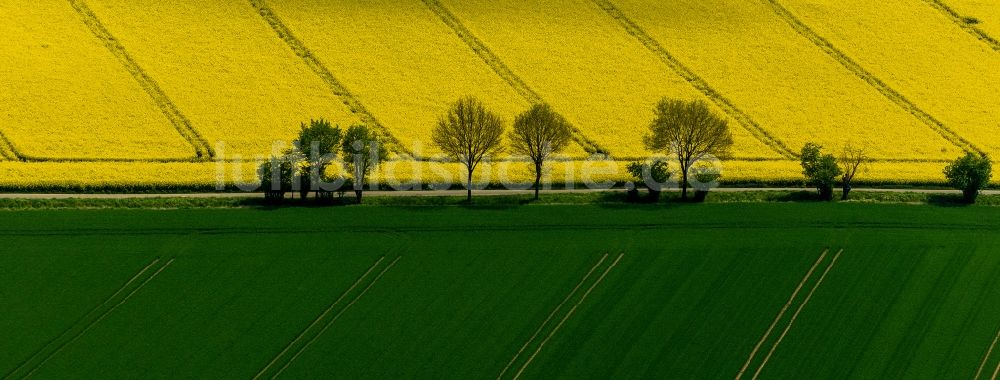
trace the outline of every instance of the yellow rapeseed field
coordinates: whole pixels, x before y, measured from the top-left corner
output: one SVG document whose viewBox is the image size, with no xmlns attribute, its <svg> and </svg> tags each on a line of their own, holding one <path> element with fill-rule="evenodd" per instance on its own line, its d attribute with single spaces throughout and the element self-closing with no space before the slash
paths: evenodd
<svg viewBox="0 0 1000 380">
<path fill-rule="evenodd" d="M 275 12 L 295 34 L 370 110 L 408 148 L 419 142 L 417 150 L 428 156 L 440 151 L 432 145 L 430 133 L 439 118 L 451 103 L 464 96 L 476 96 L 510 123 L 516 114 L 527 109 L 530 103 L 519 95 L 419 0 L 326 1 L 318 0 L 284 0 L 270 2 Z M 582 154 L 580 147 L 574 147 L 574 153 Z"/>
<path fill-rule="evenodd" d="M 696 89 L 675 73 L 588 0 L 510 0 L 500 1 L 478 0 L 451 0 L 442 2 L 453 12 L 530 86 L 591 138 L 617 156 L 634 157 L 647 155 L 641 141 L 652 118 L 652 106 L 662 97 L 686 99 L 705 99 Z M 776 153 L 752 137 L 735 122 L 731 122 L 737 145 L 735 155 L 743 157 L 777 157 Z"/>
<path fill-rule="evenodd" d="M 419 0 L 290 0 L 252 1 L 54 0 L 0 4 L 0 139 L 0 159 L 0 188 L 65 187 L 183 187 L 254 182 L 255 162 L 193 162 L 201 144 L 226 143 L 218 155 L 226 160 L 269 154 L 274 140 L 291 141 L 302 122 L 322 117 L 344 127 L 367 118 L 358 105 L 380 121 L 406 148 L 423 157 L 437 154 L 429 138 L 438 117 L 460 96 L 475 95 L 510 121 L 533 101 L 548 101 L 592 141 L 612 153 L 612 161 L 589 160 L 579 143 L 546 168 L 546 179 L 558 183 L 629 181 L 624 165 L 649 154 L 641 142 L 653 117 L 653 105 L 662 97 L 704 100 L 729 121 L 736 141 L 732 158 L 723 162 L 724 181 L 800 182 L 801 168 L 780 146 L 796 152 L 805 142 L 818 142 L 835 154 L 847 143 L 863 147 L 877 160 L 857 180 L 881 183 L 942 182 L 944 162 L 962 154 L 963 140 L 1000 158 L 1000 69 L 1000 53 L 930 0 Z M 461 182 L 463 168 L 459 164 L 408 160 L 396 156 L 375 175 L 383 184 Z M 477 176 L 481 182 L 526 184 L 532 179 L 532 166 L 505 155 L 501 161 L 484 164 Z M 964 17 L 977 17 L 981 31 L 999 34 L 1000 5 L 984 0 L 939 0 Z M 286 27 L 296 39 L 280 33 Z"/>
<path fill-rule="evenodd" d="M 810 26 L 916 104 L 939 119 L 947 126 L 996 158 L 1000 158 L 1000 99 L 997 90 L 1000 86 L 1000 53 L 962 29 L 946 16 L 923 1 L 895 0 L 879 1 L 857 0 L 795 0 L 782 3 Z M 916 136 L 896 140 L 900 146 L 909 146 Z"/>
<path fill-rule="evenodd" d="M 1000 38 L 1000 2 L 993 0 L 947 0 L 943 2 L 948 6 L 952 8 L 963 17 L 973 18 L 979 21 L 973 25 L 985 32 L 991 37 L 995 39 Z"/>
<path fill-rule="evenodd" d="M 159 85 L 211 145 L 224 140 L 227 154 L 269 154 L 273 140 L 288 140 L 294 137 L 300 122 L 321 117 L 345 126 L 358 120 L 331 91 L 277 36 L 246 1 L 218 1 L 88 0 L 89 5 L 97 16 Z"/>
<path fill-rule="evenodd" d="M 625 12 L 715 88 L 797 152 L 806 142 L 816 142 L 836 150 L 848 143 L 865 147 L 875 158 L 939 159 L 956 157 L 960 149 L 939 136 L 906 111 L 892 103 L 870 86 L 796 32 L 760 0 L 675 0 L 671 1 L 613 0 Z M 887 144 L 886 141 L 906 141 L 906 144 Z"/>
<path fill-rule="evenodd" d="M 115 58 L 79 19 L 67 1 L 44 1 L 30 4 L 18 2 L 0 1 L 0 123 L 0 130 L 21 154 L 35 158 L 116 159 L 184 159 L 194 157 L 196 151 L 181 136 L 150 98 Z"/>
</svg>

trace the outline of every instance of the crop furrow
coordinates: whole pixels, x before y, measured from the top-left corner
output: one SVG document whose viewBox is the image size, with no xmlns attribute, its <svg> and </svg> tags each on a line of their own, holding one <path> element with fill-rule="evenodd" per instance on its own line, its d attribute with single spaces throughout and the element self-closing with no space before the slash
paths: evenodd
<svg viewBox="0 0 1000 380">
<path fill-rule="evenodd" d="M 206 160 L 214 156 L 214 151 L 211 146 L 192 125 L 188 118 L 181 112 L 161 88 L 156 81 L 151 78 L 131 56 L 124 47 L 108 30 L 83 0 L 68 0 L 85 25 L 122 64 L 154 102 L 182 137 L 186 139 L 195 149 L 197 157 Z"/>
<path fill-rule="evenodd" d="M 952 8 L 940 0 L 924 0 L 924 2 L 941 12 L 960 28 L 989 46 L 995 51 L 1000 52 L 1000 42 L 977 27 L 967 22 L 965 18 Z"/>
<path fill-rule="evenodd" d="M 6 136 L 1 130 L 0 132 L 0 157 L 1 157 L 7 160 L 18 161 L 23 161 L 24 159 L 22 154 L 15 148 L 13 144 Z"/>
<path fill-rule="evenodd" d="M 983 153 L 984 151 L 948 127 L 942 122 L 925 111 L 837 48 L 829 41 L 815 32 L 807 25 L 776 0 L 765 0 L 772 10 L 798 33 L 810 41 L 856 76 L 863 80 L 885 97 L 908 112 L 952 144 L 966 151 L 971 151 Z"/>
<path fill-rule="evenodd" d="M 608 0 L 593 0 L 595 4 L 616 21 L 632 36 L 639 40 L 643 45 L 657 56 L 665 64 L 708 98 L 728 115 L 734 119 L 756 138 L 782 156 L 788 159 L 797 159 L 797 155 L 779 139 L 768 132 L 747 114 L 738 108 L 728 99 L 712 87 L 702 78 L 692 71 L 666 50 L 663 46 L 623 12 Z"/>
<path fill-rule="evenodd" d="M 486 44 L 472 33 L 456 16 L 437 0 L 422 0 L 427 7 L 439 17 L 443 23 L 452 29 L 457 36 L 501 78 L 522 97 L 532 104 L 544 103 L 543 98 L 516 74 L 494 53 L 490 50 Z M 593 140 L 589 138 L 574 125 L 572 131 L 574 141 L 587 152 L 593 154 L 609 154 L 608 150 L 602 147 Z"/>
<path fill-rule="evenodd" d="M 338 96 L 351 112 L 358 115 L 363 122 L 377 129 L 390 145 L 390 149 L 398 153 L 412 156 L 411 152 L 407 149 L 403 145 L 345 85 L 337 79 L 335 75 L 323 64 L 301 40 L 297 38 L 271 7 L 263 0 L 249 0 L 250 4 L 280 38 L 296 55 L 300 57 L 309 68 L 325 82 L 334 95 Z"/>
</svg>

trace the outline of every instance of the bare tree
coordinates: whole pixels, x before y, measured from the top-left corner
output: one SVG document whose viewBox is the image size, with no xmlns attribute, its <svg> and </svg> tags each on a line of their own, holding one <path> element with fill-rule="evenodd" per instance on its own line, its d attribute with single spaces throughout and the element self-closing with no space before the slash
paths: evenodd
<svg viewBox="0 0 1000 380">
<path fill-rule="evenodd" d="M 689 102 L 664 98 L 654 107 L 655 118 L 650 127 L 650 133 L 645 136 L 644 142 L 651 151 L 664 151 L 675 156 L 681 168 L 682 180 L 682 199 L 687 199 L 689 169 L 698 161 L 710 155 L 721 157 L 726 156 L 734 143 L 726 120 L 712 112 L 705 102 L 698 100 Z"/>
<path fill-rule="evenodd" d="M 848 200 L 854 177 L 862 166 L 871 161 L 865 149 L 848 144 L 844 149 L 838 161 L 842 171 L 842 200 Z"/>
<path fill-rule="evenodd" d="M 473 174 L 476 168 L 486 156 L 498 154 L 503 151 L 501 143 L 504 128 L 502 118 L 498 115 L 490 111 L 479 101 L 473 97 L 467 97 L 459 100 L 451 106 L 446 115 L 439 119 L 437 127 L 433 130 L 432 137 L 434 143 L 447 155 L 463 164 L 467 170 L 467 198 L 470 202 L 472 198 L 472 184 Z"/>
<path fill-rule="evenodd" d="M 534 198 L 539 199 L 539 189 L 543 166 L 545 162 L 551 155 L 564 149 L 572 140 L 572 126 L 563 116 L 557 113 L 547 104 L 538 104 L 516 117 L 513 128 L 509 133 L 512 151 L 529 157 L 534 165 L 535 174 L 534 189 Z"/>
</svg>

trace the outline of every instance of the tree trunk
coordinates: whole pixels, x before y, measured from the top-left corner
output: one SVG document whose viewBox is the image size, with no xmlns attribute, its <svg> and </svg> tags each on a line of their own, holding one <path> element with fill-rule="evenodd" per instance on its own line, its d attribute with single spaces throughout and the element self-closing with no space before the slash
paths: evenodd
<svg viewBox="0 0 1000 380">
<path fill-rule="evenodd" d="M 688 168 L 683 166 L 682 171 L 682 181 L 681 185 L 682 189 L 682 200 L 686 200 L 688 199 L 687 195 L 688 181 Z"/>
<path fill-rule="evenodd" d="M 845 201 L 849 200 L 849 194 L 852 189 L 850 185 L 845 183 L 842 188 L 842 196 L 841 201 Z"/>
<path fill-rule="evenodd" d="M 979 193 L 978 189 L 967 189 L 963 190 L 963 200 L 965 203 L 972 204 L 976 203 Z"/>
<path fill-rule="evenodd" d="M 833 185 L 823 185 L 819 187 L 820 198 L 821 200 L 826 201 L 832 201 L 833 199 Z"/>
<path fill-rule="evenodd" d="M 471 203 L 472 201 L 472 187 L 473 173 L 473 169 L 470 168 L 468 171 L 467 184 L 467 202 Z"/>
<path fill-rule="evenodd" d="M 355 190 L 356 200 L 357 204 L 361 204 L 362 202 L 363 190 L 359 189 L 357 190 Z"/>
<path fill-rule="evenodd" d="M 541 163 L 536 163 L 535 166 L 535 170 L 536 176 L 535 174 L 534 191 L 534 199 L 537 200 L 539 199 L 539 192 L 541 173 Z"/>
</svg>

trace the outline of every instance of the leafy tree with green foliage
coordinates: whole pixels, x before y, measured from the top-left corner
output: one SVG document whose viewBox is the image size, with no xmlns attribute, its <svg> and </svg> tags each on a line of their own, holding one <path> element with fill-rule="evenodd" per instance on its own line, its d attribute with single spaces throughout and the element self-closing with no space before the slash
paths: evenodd
<svg viewBox="0 0 1000 380">
<path fill-rule="evenodd" d="M 463 164 L 467 170 L 467 201 L 472 202 L 473 172 L 485 157 L 501 153 L 503 149 L 501 144 L 504 127 L 502 118 L 497 114 L 487 109 L 480 101 L 473 97 L 465 97 L 454 103 L 449 109 L 446 114 L 439 119 L 438 124 L 432 133 L 433 142 L 447 155 Z"/>
<path fill-rule="evenodd" d="M 680 185 L 682 189 L 682 199 L 687 199 L 687 190 L 689 186 L 689 172 L 691 167 L 700 160 L 709 156 L 723 157 L 727 155 L 733 144 L 733 139 L 726 120 L 722 117 L 713 113 L 707 104 L 701 100 L 691 101 L 672 100 L 664 98 L 654 107 L 655 118 L 649 128 L 651 132 L 644 137 L 645 146 L 652 151 L 663 151 L 668 154 L 673 154 L 680 165 L 682 180 Z"/>
<path fill-rule="evenodd" d="M 341 138 L 341 130 L 323 119 L 309 121 L 309 125 L 302 123 L 299 134 L 294 142 L 293 147 L 285 151 L 281 157 L 273 157 L 258 168 L 258 174 L 267 198 L 283 197 L 287 191 L 298 191 L 302 198 L 307 198 L 309 191 L 319 191 L 320 181 L 324 179 L 327 167 L 335 160 Z"/>
<path fill-rule="evenodd" d="M 557 153 L 569 145 L 572 140 L 572 126 L 564 117 L 556 112 L 547 104 L 537 104 L 527 111 L 517 116 L 509 135 L 513 152 L 529 157 L 534 165 L 535 174 L 534 187 L 534 196 L 537 201 L 539 197 L 539 189 L 543 166 L 545 162 L 552 154 Z"/>
<path fill-rule="evenodd" d="M 361 204 L 364 186 L 368 184 L 369 174 L 386 159 L 381 151 L 383 142 L 383 138 L 373 129 L 365 125 L 354 125 L 349 127 L 343 138 L 341 150 L 347 167 L 352 176 L 352 183 L 357 202 Z"/>
<path fill-rule="evenodd" d="M 833 188 L 836 184 L 836 180 L 842 173 L 837 160 L 832 154 L 822 154 L 822 146 L 814 143 L 807 143 L 803 148 L 801 152 L 801 165 L 808 184 L 816 187 L 819 191 L 821 199 L 829 201 L 833 199 Z"/>
<path fill-rule="evenodd" d="M 276 157 L 272 156 L 269 160 L 263 163 L 258 169 L 258 176 L 261 182 L 260 189 L 265 193 L 265 200 L 276 201 L 284 198 L 284 194 L 292 190 L 292 183 L 295 176 L 295 168 L 292 162 L 285 157 Z"/>
<path fill-rule="evenodd" d="M 342 137 L 342 133 L 339 127 L 335 127 L 328 121 L 322 119 L 316 120 L 311 120 L 309 124 L 302 123 L 300 132 L 294 143 L 295 148 L 287 154 L 291 161 L 300 168 L 300 185 L 299 190 L 304 198 L 312 191 L 319 191 L 320 183 L 325 177 L 328 166 L 335 160 Z"/>
<path fill-rule="evenodd" d="M 945 168 L 944 173 L 950 185 L 963 191 L 963 200 L 968 203 L 975 203 L 981 190 L 987 187 L 992 177 L 992 163 L 989 156 L 985 154 L 973 153 L 969 152 L 964 156 L 954 161 Z"/>
</svg>

